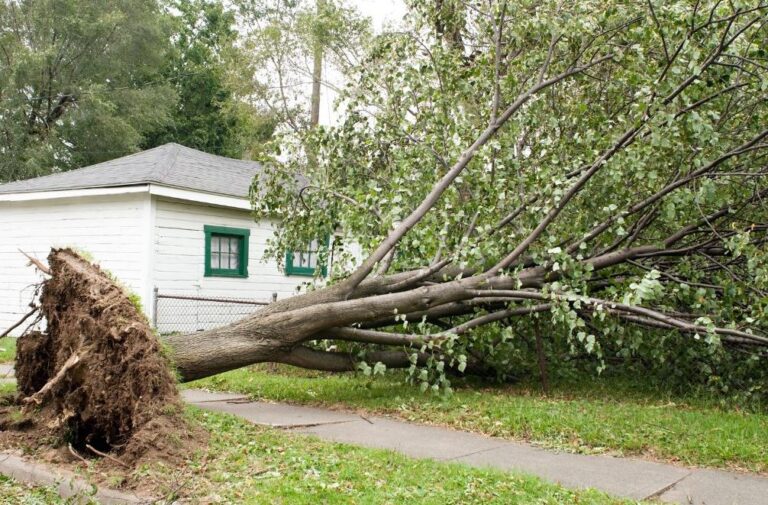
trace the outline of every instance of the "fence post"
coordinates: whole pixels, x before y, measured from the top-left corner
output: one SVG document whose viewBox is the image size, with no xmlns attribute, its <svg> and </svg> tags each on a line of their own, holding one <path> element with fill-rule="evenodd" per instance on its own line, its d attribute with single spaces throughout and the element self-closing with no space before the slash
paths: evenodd
<svg viewBox="0 0 768 505">
<path fill-rule="evenodd" d="M 154 328 L 157 329 L 158 317 L 158 301 L 159 289 L 156 285 L 153 289 L 152 312 L 152 323 Z"/>
<path fill-rule="evenodd" d="M 272 294 L 272 298 L 271 301 L 276 303 L 278 295 L 277 292 L 273 292 Z"/>
</svg>

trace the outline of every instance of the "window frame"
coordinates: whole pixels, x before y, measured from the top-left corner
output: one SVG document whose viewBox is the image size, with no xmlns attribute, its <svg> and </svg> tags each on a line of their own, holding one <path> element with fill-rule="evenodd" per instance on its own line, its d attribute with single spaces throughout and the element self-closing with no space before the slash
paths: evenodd
<svg viewBox="0 0 768 505">
<path fill-rule="evenodd" d="M 211 277 L 248 278 L 248 273 L 249 246 L 250 229 L 236 228 L 208 225 L 204 225 L 205 242 L 204 265 L 204 277 Z M 210 247 L 213 235 L 239 239 L 240 245 L 239 250 L 238 269 L 230 269 L 212 268 L 211 263 L 212 252 Z"/>
<path fill-rule="evenodd" d="M 311 252 L 311 251 L 298 251 L 287 250 L 285 257 L 285 276 L 295 276 L 314 277 L 318 267 L 301 267 L 293 265 L 294 253 Z M 319 253 L 322 247 L 323 239 L 317 238 L 318 248 L 315 254 L 318 255 L 318 265 L 319 263 Z M 322 277 L 327 277 L 328 270 L 327 265 L 322 265 L 320 269 Z M 324 240 L 326 248 L 329 247 L 330 239 L 327 235 Z"/>
</svg>

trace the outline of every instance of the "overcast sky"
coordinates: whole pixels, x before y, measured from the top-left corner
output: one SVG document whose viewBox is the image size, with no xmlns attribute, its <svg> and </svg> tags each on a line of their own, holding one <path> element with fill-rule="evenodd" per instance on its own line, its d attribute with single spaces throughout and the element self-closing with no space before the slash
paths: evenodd
<svg viewBox="0 0 768 505">
<path fill-rule="evenodd" d="M 401 20 L 406 11 L 403 0 L 348 0 L 349 4 L 355 7 L 364 15 L 369 17 L 373 20 L 374 28 L 377 32 L 381 30 L 383 25 L 389 22 L 397 22 Z"/>
</svg>

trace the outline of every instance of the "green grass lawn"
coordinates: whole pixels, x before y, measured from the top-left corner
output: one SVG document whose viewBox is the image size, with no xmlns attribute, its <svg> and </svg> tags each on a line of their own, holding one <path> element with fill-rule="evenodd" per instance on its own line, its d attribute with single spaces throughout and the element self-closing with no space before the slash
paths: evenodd
<svg viewBox="0 0 768 505">
<path fill-rule="evenodd" d="M 757 472 L 768 472 L 768 414 L 722 408 L 716 402 L 695 398 L 679 398 L 623 381 L 604 379 L 583 380 L 577 384 L 555 385 L 549 396 L 543 395 L 537 385 L 518 385 L 494 388 L 458 387 L 453 395 L 447 398 L 420 393 L 418 389 L 405 384 L 401 374 L 393 374 L 372 381 L 361 374 L 333 375 L 292 370 L 287 367 L 269 367 L 259 366 L 230 372 L 192 383 L 188 386 L 243 393 L 261 399 L 356 409 L 393 416 L 410 421 L 451 427 L 506 438 L 531 441 L 543 446 L 585 453 L 611 453 L 625 455 L 640 455 L 697 466 L 736 468 Z"/>
<path fill-rule="evenodd" d="M 0 474 L 0 503 L 23 505 L 47 505 L 50 503 L 67 503 L 64 499 L 63 501 L 52 487 L 32 487 Z"/>
<path fill-rule="evenodd" d="M 0 474 L 0 503 L 6 504 L 29 505 L 35 505 L 62 504 L 67 502 L 59 498 L 58 495 L 52 487 L 32 487 L 18 482 L 10 478 Z"/>
<path fill-rule="evenodd" d="M 189 415 L 212 433 L 208 449 L 191 456 L 185 468 L 173 469 L 157 465 L 141 467 L 134 472 L 134 478 L 151 485 L 165 496 L 163 503 L 171 503 L 180 496 L 204 503 L 272 504 L 442 504 L 566 504 L 631 504 L 592 490 L 572 491 L 530 476 L 409 458 L 389 451 L 362 448 L 326 442 L 313 437 L 252 425 L 231 415 L 207 412 L 189 407 Z M 33 489 L 6 478 L 0 478 L 0 503 L 37 504 L 68 503 L 56 497 L 49 488 Z"/>
<path fill-rule="evenodd" d="M 16 338 L 12 337 L 5 337 L 0 339 L 0 363 L 5 363 L 14 361 L 16 348 Z"/>
<path fill-rule="evenodd" d="M 254 426 L 232 416 L 193 410 L 193 414 L 213 435 L 208 463 L 208 478 L 201 481 L 194 496 L 209 496 L 215 492 L 227 503 L 283 503 L 287 504 L 348 503 L 422 503 L 426 504 L 469 503 L 527 504 L 532 503 L 625 503 L 594 491 L 576 491 L 568 490 L 533 477 L 496 471 L 476 469 L 461 465 L 440 463 L 428 460 L 416 460 L 389 451 L 368 449 L 322 441 L 314 437 L 293 434 L 278 430 Z"/>
</svg>

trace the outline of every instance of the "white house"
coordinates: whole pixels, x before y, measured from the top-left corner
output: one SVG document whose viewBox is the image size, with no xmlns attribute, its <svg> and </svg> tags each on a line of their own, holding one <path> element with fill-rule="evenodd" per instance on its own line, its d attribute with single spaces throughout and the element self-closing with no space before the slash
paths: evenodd
<svg viewBox="0 0 768 505">
<path fill-rule="evenodd" d="M 88 253 L 142 299 L 142 305 L 150 320 L 156 317 L 156 295 L 181 297 L 178 317 L 186 319 L 182 330 L 204 329 L 225 322 L 215 310 L 201 313 L 201 302 L 189 301 L 185 297 L 206 298 L 229 297 L 267 302 L 276 294 L 280 298 L 295 294 L 299 286 L 310 280 L 316 265 L 316 256 L 311 251 L 288 255 L 284 272 L 273 261 L 263 262 L 263 251 L 276 223 L 266 220 L 255 222 L 251 215 L 248 193 L 251 182 L 260 169 L 259 163 L 215 156 L 175 144 L 168 144 L 143 152 L 76 170 L 0 185 L 0 332 L 27 314 L 35 285 L 40 279 L 18 250 L 44 259 L 51 247 L 69 246 Z M 244 312 L 253 307 L 238 305 Z M 161 332 L 165 321 L 157 320 Z"/>
</svg>

